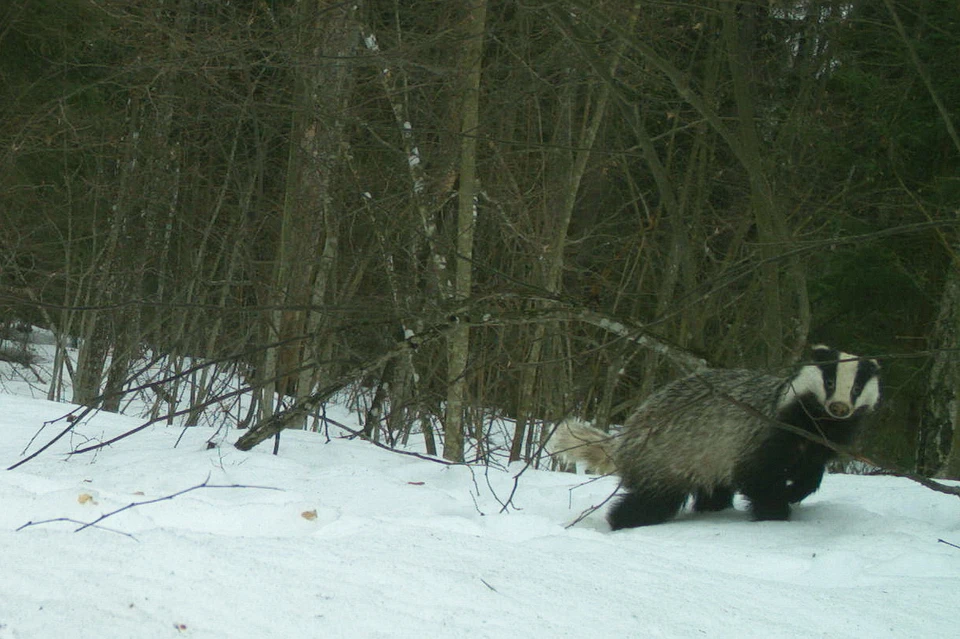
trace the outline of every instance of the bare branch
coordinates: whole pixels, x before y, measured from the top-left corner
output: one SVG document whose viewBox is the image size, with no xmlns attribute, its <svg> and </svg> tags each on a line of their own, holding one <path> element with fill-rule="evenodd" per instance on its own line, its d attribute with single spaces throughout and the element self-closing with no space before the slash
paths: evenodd
<svg viewBox="0 0 960 639">
<path fill-rule="evenodd" d="M 234 489 L 239 488 L 281 491 L 282 489 L 275 487 L 238 484 L 209 484 L 209 474 L 204 482 L 165 496 L 153 499 L 130 503 L 124 506 L 103 514 L 94 520 L 86 523 L 66 518 L 58 518 L 34 522 L 30 521 L 15 529 L 19 531 L 31 526 L 61 521 L 82 524 L 73 531 L 78 532 L 93 527 L 102 528 L 99 524 L 104 520 L 127 510 L 137 507 L 170 500 L 196 490 L 203 489 Z M 105 529 L 134 538 L 133 535 L 119 531 Z"/>
<path fill-rule="evenodd" d="M 819 434 L 808 431 L 788 423 L 781 422 L 769 416 L 746 403 L 716 389 L 711 387 L 712 391 L 719 397 L 731 403 L 752 416 L 762 420 L 772 427 L 781 429 L 859 461 L 863 462 L 880 469 L 887 474 L 908 479 L 935 491 L 960 497 L 960 486 L 950 486 L 912 472 L 894 468 L 877 462 L 850 447 L 835 443 Z M 707 386 L 706 380 L 701 380 Z"/>
<path fill-rule="evenodd" d="M 415 350 L 426 343 L 434 341 L 445 335 L 459 324 L 456 318 L 398 342 L 391 350 L 377 358 L 365 362 L 352 368 L 332 382 L 294 404 L 288 409 L 276 413 L 252 426 L 235 444 L 236 449 L 246 451 L 294 424 L 303 420 L 318 406 L 354 381 L 381 369 L 388 362 L 404 354 Z"/>
</svg>

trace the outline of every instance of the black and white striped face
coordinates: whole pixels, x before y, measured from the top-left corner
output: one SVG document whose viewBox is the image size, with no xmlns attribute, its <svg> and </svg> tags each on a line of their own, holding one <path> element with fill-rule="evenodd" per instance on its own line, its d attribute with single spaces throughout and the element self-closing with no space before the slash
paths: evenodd
<svg viewBox="0 0 960 639">
<path fill-rule="evenodd" d="M 803 367 L 786 388 L 780 402 L 781 407 L 804 396 L 814 395 L 830 417 L 844 419 L 873 410 L 880 400 L 879 375 L 880 366 L 874 359 L 860 359 L 856 356 L 821 345 L 813 346 L 813 363 Z"/>
</svg>

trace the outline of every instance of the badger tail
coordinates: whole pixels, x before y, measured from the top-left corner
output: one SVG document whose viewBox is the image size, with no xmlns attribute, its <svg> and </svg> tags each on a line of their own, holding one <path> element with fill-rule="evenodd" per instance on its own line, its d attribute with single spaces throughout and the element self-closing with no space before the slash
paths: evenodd
<svg viewBox="0 0 960 639">
<path fill-rule="evenodd" d="M 615 448 L 615 441 L 613 436 L 590 426 L 583 422 L 572 418 L 568 418 L 558 424 L 547 445 L 547 449 L 550 454 L 571 463 L 579 461 L 584 463 L 589 469 L 598 474 L 611 474 L 616 472 L 613 455 Z"/>
</svg>

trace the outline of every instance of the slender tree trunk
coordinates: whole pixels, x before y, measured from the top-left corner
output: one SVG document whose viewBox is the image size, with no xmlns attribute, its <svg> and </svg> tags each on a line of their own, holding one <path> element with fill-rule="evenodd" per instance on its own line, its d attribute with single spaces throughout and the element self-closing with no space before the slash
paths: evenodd
<svg viewBox="0 0 960 639">
<path fill-rule="evenodd" d="M 562 177 L 554 183 L 545 182 L 547 209 L 543 213 L 547 220 L 557 217 L 556 222 L 544 224 L 544 228 L 554 232 L 546 243 L 547 253 L 544 257 L 548 265 L 544 276 L 543 287 L 549 294 L 556 294 L 561 290 L 561 286 L 569 228 L 593 146 L 605 117 L 611 90 L 610 82 L 602 80 L 590 92 L 592 97 L 584 111 L 577 136 L 573 135 L 572 124 L 565 129 L 562 144 L 578 149 L 575 153 L 565 154 L 564 165 L 555 172 Z M 517 403 L 518 420 L 511 444 L 510 461 L 517 461 L 521 457 L 524 439 L 533 442 L 527 435 L 528 421 L 532 415 L 534 388 L 538 375 L 544 375 L 542 361 L 544 343 L 555 344 L 559 351 L 561 328 L 558 322 L 539 322 L 534 325 L 530 341 L 531 345 L 525 365 L 521 372 Z M 614 54 L 612 63 L 602 71 L 614 76 L 625 48 L 622 42 Z M 570 123 L 573 118 L 573 99 L 568 99 L 565 118 Z M 567 23 L 565 16 L 557 16 L 555 22 L 559 25 Z M 637 15 L 634 10 L 630 23 L 634 23 Z M 557 351 L 554 359 L 561 359 Z M 553 407 L 558 413 L 562 407 Z M 559 193 L 556 198 L 550 193 Z"/>
<path fill-rule="evenodd" d="M 318 376 L 316 367 L 327 347 L 316 334 L 325 316 L 322 308 L 329 300 L 338 252 L 339 237 L 332 192 L 346 147 L 344 113 L 353 88 L 353 68 L 347 63 L 357 51 L 359 40 L 356 16 L 360 6 L 355 2 L 330 7 L 324 0 L 304 0 L 299 4 L 297 40 L 293 49 L 303 66 L 298 72 L 279 245 L 277 249 L 276 267 L 265 334 L 266 343 L 272 344 L 265 353 L 261 376 L 264 380 L 261 417 L 265 419 L 271 414 L 275 393 L 303 398 L 309 395 Z"/>
<path fill-rule="evenodd" d="M 960 479 L 960 357 L 955 350 L 960 340 L 960 266 L 957 261 L 960 254 L 960 245 L 954 249 L 952 262 L 941 298 L 939 314 L 930 341 L 930 348 L 934 351 L 929 383 L 921 414 L 921 420 L 918 438 L 917 464 L 919 472 L 929 475 L 937 474 L 945 478 Z"/>
<path fill-rule="evenodd" d="M 786 343 L 790 332 L 783 323 L 787 317 L 799 319 L 801 339 L 805 338 L 809 318 L 805 277 L 798 261 L 791 259 L 786 270 L 776 261 L 789 237 L 785 218 L 775 198 L 773 185 L 764 165 L 755 105 L 752 52 L 758 7 L 745 3 L 728 2 L 723 4 L 723 27 L 737 110 L 739 156 L 748 175 L 750 187 L 750 207 L 754 217 L 761 245 L 762 264 L 759 271 L 762 300 L 762 321 L 759 329 L 767 367 L 774 367 L 782 364 L 785 354 L 797 350 Z M 738 8 L 743 8 L 744 15 L 739 15 Z M 795 301 L 793 305 L 788 302 L 792 297 Z"/>
<path fill-rule="evenodd" d="M 115 342 L 117 328 L 111 320 L 110 311 L 95 308 L 116 301 L 127 287 L 118 275 L 121 268 L 120 247 L 123 230 L 128 221 L 126 217 L 133 183 L 133 175 L 140 157 L 137 141 L 141 133 L 139 119 L 139 102 L 132 98 L 128 113 L 128 135 L 130 139 L 125 155 L 119 162 L 120 179 L 117 188 L 109 198 L 111 212 L 104 246 L 98 253 L 86 279 L 84 297 L 85 305 L 94 307 L 82 313 L 80 325 L 81 338 L 77 359 L 76 372 L 73 381 L 73 403 L 91 406 L 97 404 L 104 378 L 105 367 L 111 345 Z M 103 170 L 100 177 L 107 179 L 108 171 Z"/>
<path fill-rule="evenodd" d="M 479 132 L 479 105 L 484 37 L 486 22 L 487 0 L 476 0 L 467 11 L 462 67 L 464 80 L 461 92 L 462 102 L 460 170 L 460 185 L 458 205 L 454 294 L 459 301 L 469 298 L 472 286 L 472 269 L 474 234 L 477 211 L 477 136 Z M 461 325 L 453 332 L 448 341 L 447 400 L 444 428 L 445 437 L 443 455 L 448 460 L 463 461 L 464 433 L 463 423 L 465 398 L 467 387 L 466 378 L 470 339 L 469 326 Z"/>
</svg>

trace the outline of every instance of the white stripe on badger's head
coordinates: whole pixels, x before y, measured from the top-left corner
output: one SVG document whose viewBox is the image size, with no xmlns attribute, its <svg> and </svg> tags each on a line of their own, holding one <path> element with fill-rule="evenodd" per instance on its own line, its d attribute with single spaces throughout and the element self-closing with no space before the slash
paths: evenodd
<svg viewBox="0 0 960 639">
<path fill-rule="evenodd" d="M 880 399 L 879 378 L 879 364 L 874 359 L 865 359 L 821 345 L 812 347 L 813 363 L 802 367 L 785 389 L 779 403 L 781 408 L 806 395 L 813 395 L 831 417 L 841 419 L 868 412 L 876 406 Z"/>
</svg>

